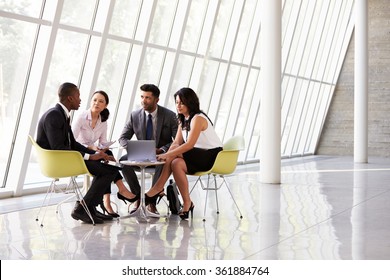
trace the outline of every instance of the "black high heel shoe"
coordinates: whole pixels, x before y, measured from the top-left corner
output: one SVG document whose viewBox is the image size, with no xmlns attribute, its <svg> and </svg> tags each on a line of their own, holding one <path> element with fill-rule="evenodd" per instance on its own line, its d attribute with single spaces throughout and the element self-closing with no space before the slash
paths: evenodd
<svg viewBox="0 0 390 280">
<path fill-rule="evenodd" d="M 123 200 L 123 201 L 126 205 L 127 203 L 126 201 L 130 202 L 131 203 L 132 203 L 138 200 L 139 199 L 139 195 L 137 195 L 133 198 L 130 199 L 122 195 L 118 192 L 117 194 L 117 198 L 121 200 Z"/>
<path fill-rule="evenodd" d="M 156 202 L 156 204 L 160 204 L 159 203 L 161 200 L 166 194 L 162 191 L 163 192 L 160 192 Z"/>
<path fill-rule="evenodd" d="M 104 205 L 103 201 L 101 204 L 100 202 L 100 207 L 102 210 L 104 215 L 105 214 L 106 214 L 114 218 L 119 218 L 120 216 L 120 215 L 114 212 L 115 213 L 110 213 L 106 208 Z"/>
<path fill-rule="evenodd" d="M 156 204 L 156 202 L 158 198 L 159 198 L 158 202 L 157 203 L 158 203 L 165 194 L 164 195 L 163 190 L 161 191 L 155 195 L 151 197 L 149 197 L 145 192 L 145 204 L 146 206 L 150 204 Z"/>
<path fill-rule="evenodd" d="M 180 218 L 183 220 L 188 219 L 189 217 L 189 213 L 191 213 L 191 219 L 193 219 L 193 213 L 194 205 L 191 201 L 191 205 L 188 211 L 183 211 L 180 213 L 179 214 Z"/>
</svg>

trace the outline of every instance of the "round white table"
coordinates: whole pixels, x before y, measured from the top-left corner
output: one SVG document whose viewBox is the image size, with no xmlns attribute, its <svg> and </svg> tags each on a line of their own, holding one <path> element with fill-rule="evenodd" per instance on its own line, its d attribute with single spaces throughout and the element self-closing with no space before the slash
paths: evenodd
<svg viewBox="0 0 390 280">
<path fill-rule="evenodd" d="M 157 214 L 149 211 L 146 207 L 145 202 L 145 168 L 153 166 L 162 165 L 166 163 L 163 161 L 155 161 L 151 162 L 145 161 L 120 161 L 121 164 L 131 166 L 136 166 L 140 168 L 141 172 L 141 183 L 140 200 L 140 204 L 138 208 L 134 213 L 130 214 L 130 217 L 136 217 L 138 221 L 143 222 L 149 222 L 149 218 L 153 217 L 154 218 L 166 217 L 163 215 Z"/>
</svg>

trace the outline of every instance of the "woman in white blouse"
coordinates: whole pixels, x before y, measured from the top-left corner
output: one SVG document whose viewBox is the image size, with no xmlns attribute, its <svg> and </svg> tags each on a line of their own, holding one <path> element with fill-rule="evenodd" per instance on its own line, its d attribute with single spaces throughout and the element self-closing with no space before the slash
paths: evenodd
<svg viewBox="0 0 390 280">
<path fill-rule="evenodd" d="M 165 183 L 172 173 L 183 199 L 183 208 L 179 215 L 182 219 L 189 219 L 189 214 L 193 215 L 194 205 L 190 197 L 188 183 L 187 174 L 193 174 L 199 171 L 205 171 L 210 169 L 214 163 L 217 155 L 222 149 L 222 143 L 215 131 L 212 123 L 208 116 L 200 109 L 200 104 L 197 94 L 190 88 L 182 88 L 174 94 L 179 123 L 178 130 L 174 141 L 166 153 L 158 155 L 157 158 L 165 161 L 161 175 L 153 187 L 145 195 L 145 199 L 147 204 L 153 203 L 155 197 L 163 191 Z"/>
<path fill-rule="evenodd" d="M 108 95 L 103 91 L 96 91 L 93 95 L 90 102 L 90 108 L 80 114 L 72 125 L 72 131 L 77 141 L 90 149 L 97 151 L 100 150 L 112 155 L 112 153 L 109 149 L 109 147 L 112 142 L 107 141 L 107 120 L 109 116 L 109 111 L 107 108 L 109 101 Z M 117 175 L 114 181 L 118 188 L 117 196 L 126 203 L 126 201 L 133 202 L 139 198 L 136 196 L 127 189 L 123 182 L 122 177 L 119 171 L 117 171 Z M 111 202 L 110 197 L 111 191 L 109 188 L 106 192 L 103 198 L 103 201 L 100 206 L 104 212 L 113 217 L 119 217 L 118 213 L 115 213 L 111 206 Z"/>
</svg>

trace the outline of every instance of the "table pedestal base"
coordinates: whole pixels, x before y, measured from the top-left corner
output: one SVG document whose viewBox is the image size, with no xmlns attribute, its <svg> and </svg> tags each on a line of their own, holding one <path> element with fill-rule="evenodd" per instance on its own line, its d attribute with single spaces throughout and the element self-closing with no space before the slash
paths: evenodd
<svg viewBox="0 0 390 280">
<path fill-rule="evenodd" d="M 145 163 L 143 162 L 135 162 L 121 161 L 122 164 L 128 165 L 137 166 L 140 168 L 141 172 L 141 187 L 140 204 L 137 210 L 129 215 L 131 216 L 129 217 L 134 217 L 140 222 L 149 222 L 150 218 L 156 218 L 167 217 L 167 216 L 154 213 L 148 210 L 147 210 L 145 202 L 145 171 L 146 167 L 164 164 L 164 162 Z"/>
<path fill-rule="evenodd" d="M 148 210 L 145 205 L 140 205 L 137 210 L 130 214 L 130 217 L 135 217 L 138 221 L 143 222 L 149 222 L 150 218 L 156 218 L 167 217 L 164 215 L 162 215 L 154 213 Z"/>
</svg>

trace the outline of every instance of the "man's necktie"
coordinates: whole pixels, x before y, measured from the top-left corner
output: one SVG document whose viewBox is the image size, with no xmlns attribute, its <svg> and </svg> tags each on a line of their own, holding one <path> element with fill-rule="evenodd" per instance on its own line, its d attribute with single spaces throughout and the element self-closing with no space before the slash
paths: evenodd
<svg viewBox="0 0 390 280">
<path fill-rule="evenodd" d="M 70 149 L 71 149 L 71 145 L 70 132 L 71 128 L 70 127 L 70 117 L 67 117 L 66 122 L 67 120 L 68 128 L 68 134 L 67 132 L 68 140 L 68 144 Z"/>
<path fill-rule="evenodd" d="M 153 128 L 152 115 L 150 114 L 148 114 L 148 117 L 146 129 L 146 140 L 151 140 L 153 136 Z"/>
</svg>

